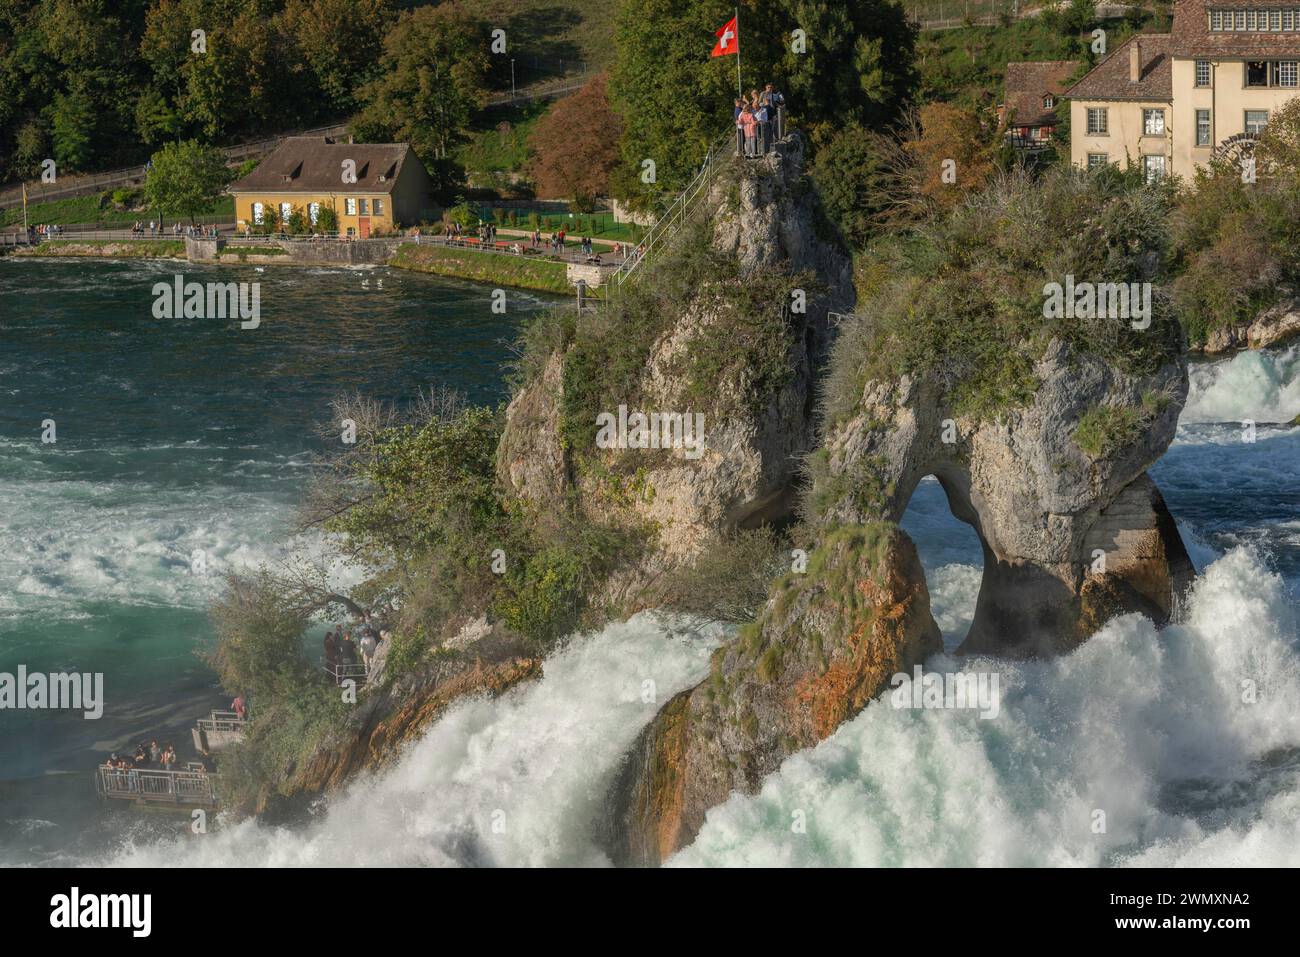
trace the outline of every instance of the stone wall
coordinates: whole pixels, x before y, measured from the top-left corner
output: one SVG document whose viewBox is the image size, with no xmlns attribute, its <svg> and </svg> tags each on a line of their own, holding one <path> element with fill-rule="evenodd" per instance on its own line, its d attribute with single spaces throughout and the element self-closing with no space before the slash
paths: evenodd
<svg viewBox="0 0 1300 957">
<path fill-rule="evenodd" d="M 220 239 L 196 238 L 186 236 L 185 245 L 187 259 L 192 262 L 214 262 L 218 260 L 222 249 L 225 245 L 225 241 Z"/>
<path fill-rule="evenodd" d="M 275 243 L 287 251 L 282 261 L 297 264 L 384 264 L 405 240 L 399 239 L 385 240 L 372 240 L 353 242 L 281 242 Z"/>
</svg>

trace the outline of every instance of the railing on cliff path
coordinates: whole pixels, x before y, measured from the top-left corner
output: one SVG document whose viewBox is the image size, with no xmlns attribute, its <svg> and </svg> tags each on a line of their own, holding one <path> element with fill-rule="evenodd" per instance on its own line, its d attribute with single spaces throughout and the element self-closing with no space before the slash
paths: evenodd
<svg viewBox="0 0 1300 957">
<path fill-rule="evenodd" d="M 623 262 L 610 278 L 609 283 L 613 289 L 621 288 L 636 272 L 640 265 L 658 249 L 665 245 L 682 226 L 702 195 L 706 193 L 723 161 L 736 154 L 736 133 L 730 130 L 711 145 L 698 172 L 649 230 L 633 254 Z"/>
</svg>

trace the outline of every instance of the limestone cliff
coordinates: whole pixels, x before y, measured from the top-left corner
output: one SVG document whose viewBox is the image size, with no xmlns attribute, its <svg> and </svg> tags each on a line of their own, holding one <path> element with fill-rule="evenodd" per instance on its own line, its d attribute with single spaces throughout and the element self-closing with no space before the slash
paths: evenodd
<svg viewBox="0 0 1300 957">
<path fill-rule="evenodd" d="M 396 759 L 405 745 L 419 738 L 452 704 L 472 696 L 498 696 L 521 682 L 538 678 L 542 672 L 542 660 L 506 634 L 492 633 L 472 635 L 473 640 L 442 650 L 432 661 L 385 685 L 377 674 L 371 688 L 358 697 L 357 712 L 344 731 L 318 749 L 300 765 L 288 767 L 273 787 L 264 788 L 249 807 L 235 809 L 262 814 L 284 809 L 304 799 L 337 791 L 358 773 L 383 769 Z"/>
<path fill-rule="evenodd" d="M 616 603 L 628 611 L 653 599 L 631 597 L 656 572 L 691 558 L 716 533 L 765 521 L 778 522 L 790 516 L 800 457 L 815 446 L 815 379 L 829 346 L 828 310 L 850 308 L 853 298 L 850 261 L 837 244 L 817 237 L 815 200 L 803 177 L 803 141 L 794 133 L 762 160 L 729 162 L 716 176 L 691 221 L 674 240 L 674 248 L 647 264 L 637 292 L 620 292 L 605 312 L 580 319 L 573 333 L 511 401 L 498 457 L 499 478 L 522 500 L 550 505 L 566 498 L 591 515 L 638 523 L 654 530 L 654 545 L 639 566 L 612 586 L 625 600 Z M 595 414 L 616 412 L 621 404 L 631 411 L 700 414 L 704 426 L 703 451 L 695 458 L 682 448 L 629 451 L 597 447 Z M 597 353 L 590 343 L 644 335 L 652 322 L 643 352 L 620 351 L 620 370 L 610 370 L 612 345 Z M 628 302 L 678 282 L 679 299 L 631 307 Z M 701 248 L 690 249 L 691 230 L 704 237 Z M 573 394 L 580 388 L 592 392 L 585 404 Z M 693 270 L 703 273 L 697 281 L 679 278 Z M 590 380 L 606 378 L 598 388 Z"/>
<path fill-rule="evenodd" d="M 1221 355 L 1244 349 L 1258 349 L 1284 345 L 1300 337 L 1300 297 L 1286 295 L 1276 304 L 1264 310 L 1251 322 L 1247 324 L 1228 326 L 1210 330 L 1200 351 L 1207 355 Z"/>
<path fill-rule="evenodd" d="M 740 638 L 715 652 L 709 679 L 671 699 L 637 741 L 611 794 L 610 850 L 619 864 L 656 865 L 694 839 L 709 808 L 724 801 L 733 790 L 752 794 L 789 754 L 821 741 L 875 698 L 894 676 L 942 649 L 941 635 L 931 615 L 924 575 L 911 540 L 894 526 L 880 523 L 836 530 L 811 557 L 807 571 L 782 578 L 760 622 L 743 630 Z"/>
<path fill-rule="evenodd" d="M 609 852 L 619 863 L 656 864 L 693 840 L 708 810 L 734 791 L 752 794 L 787 755 L 821 741 L 878 695 L 891 679 L 942 648 L 921 566 L 909 538 L 896 528 L 919 481 L 930 475 L 940 481 L 954 516 L 974 527 L 983 548 L 983 578 L 973 623 L 959 651 L 1010 657 L 1067 653 L 1113 615 L 1136 610 L 1161 623 L 1171 617 L 1194 572 L 1175 525 L 1147 471 L 1171 443 L 1188 388 L 1185 341 L 1160 305 L 1151 324 L 1054 322 L 1042 303 L 1044 273 L 1149 279 L 1162 252 L 1133 239 L 1129 217 L 1159 215 L 1158 197 L 1095 196 L 1096 182 L 1064 170 L 1044 181 L 1006 181 L 918 238 L 927 251 L 840 330 L 820 446 L 807 460 L 812 486 L 805 518 L 817 545 L 805 574 L 789 574 L 773 588 L 759 620 L 715 656 L 711 677 L 667 703 L 633 748 L 610 795 L 607 826 Z"/>
<path fill-rule="evenodd" d="M 950 416 L 934 379 L 912 377 L 867 383 L 857 414 L 833 429 L 826 441 L 831 521 L 854 522 L 876 516 L 899 521 L 919 480 L 931 474 L 942 484 L 954 516 L 974 527 L 984 551 L 984 573 L 974 621 L 960 651 L 1023 656 L 1068 650 L 1114 613 L 1141 611 L 1157 621 L 1166 620 L 1195 572 L 1161 496 L 1145 472 L 1171 443 L 1187 391 L 1186 361 L 1181 351 L 1148 376 L 1127 375 L 1112 364 L 1053 340 L 1033 371 L 1039 384 L 1030 403 L 989 422 Z"/>
<path fill-rule="evenodd" d="M 906 671 L 943 647 L 930 613 L 925 577 L 909 538 L 894 527 L 920 479 L 934 474 L 944 489 L 954 516 L 974 526 L 984 550 L 984 574 L 973 625 L 959 651 L 1023 657 L 1068 651 L 1114 615 L 1137 610 L 1160 622 L 1168 619 L 1194 572 L 1170 515 L 1146 470 L 1170 443 L 1188 386 L 1182 353 L 1147 376 L 1127 375 L 1108 363 L 1053 340 L 1035 369 L 1039 387 L 1031 404 L 988 422 L 948 417 L 937 383 L 924 377 L 868 382 L 856 414 L 829 430 L 820 493 L 830 498 L 820 542 L 805 575 L 788 575 L 775 586 L 761 620 L 715 656 L 711 678 L 670 701 L 641 736 L 610 796 L 610 853 L 623 864 L 657 864 L 693 840 L 708 810 L 733 792 L 754 793 L 785 757 L 830 735 L 884 689 L 893 674 Z"/>
</svg>

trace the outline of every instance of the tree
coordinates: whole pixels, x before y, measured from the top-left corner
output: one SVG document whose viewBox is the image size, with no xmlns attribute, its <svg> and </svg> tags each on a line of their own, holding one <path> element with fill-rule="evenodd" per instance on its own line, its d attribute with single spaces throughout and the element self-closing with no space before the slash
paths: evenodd
<svg viewBox="0 0 1300 957">
<path fill-rule="evenodd" d="M 220 151 L 191 140 L 168 144 L 153 155 L 151 168 L 144 185 L 144 191 L 151 204 L 165 213 L 187 217 L 193 222 L 195 217 L 211 210 L 230 179 L 230 172 Z"/>
<path fill-rule="evenodd" d="M 318 210 L 317 214 L 316 229 L 325 233 L 332 233 L 337 231 L 338 227 L 338 221 L 337 214 L 333 207 L 325 206 L 321 206 Z"/>
<path fill-rule="evenodd" d="M 218 4 L 207 0 L 161 0 L 149 10 L 140 44 L 140 57 L 150 66 L 150 88 L 183 120 L 183 131 L 213 141 L 227 137 L 238 130 L 286 126 L 296 121 L 312 88 L 300 80 L 302 69 L 298 50 L 281 15 L 271 15 L 264 0 L 228 0 Z M 193 29 L 204 30 L 202 53 L 193 49 Z M 143 138 L 147 129 L 138 127 Z"/>
<path fill-rule="evenodd" d="M 310 612 L 291 598 L 291 592 L 270 572 L 264 570 L 244 576 L 230 576 L 225 593 L 212 607 L 211 613 L 219 638 L 218 646 L 205 657 L 223 687 L 232 693 L 250 694 L 255 698 L 276 698 L 288 692 L 297 692 L 305 685 L 310 672 L 301 652 L 301 636 L 310 622 Z"/>
<path fill-rule="evenodd" d="M 826 140 L 837 130 L 855 122 L 873 130 L 893 122 L 916 84 L 912 61 L 916 35 L 897 2 L 885 0 L 746 0 L 739 10 L 744 92 L 771 81 L 786 94 L 788 123 L 804 128 L 817 140 Z M 733 16 L 733 3 L 720 0 L 642 0 L 620 6 L 615 34 L 618 56 L 610 82 L 611 98 L 626 127 L 622 150 L 623 171 L 615 180 L 646 194 L 679 189 L 695 170 L 710 144 L 730 130 L 736 87 L 736 58 L 709 56 L 716 29 Z M 628 171 L 641 172 L 646 158 L 655 162 L 656 182 L 643 187 Z M 798 54 L 791 49 L 794 29 L 804 30 L 806 51 Z"/>
<path fill-rule="evenodd" d="M 908 162 L 897 141 L 854 125 L 838 133 L 818 151 L 810 172 L 825 213 L 838 227 L 851 246 L 861 248 L 914 195 L 904 169 Z"/>
<path fill-rule="evenodd" d="M 87 168 L 94 153 L 97 119 L 92 99 L 83 91 L 64 93 L 57 93 L 49 110 L 54 156 L 60 166 L 73 170 Z"/>
<path fill-rule="evenodd" d="M 610 107 L 606 90 L 607 78 L 601 73 L 576 93 L 559 101 L 549 113 L 540 120 L 529 140 L 530 168 L 539 198 L 573 198 L 579 211 L 593 209 L 594 197 L 608 195 L 610 174 L 618 162 L 622 122 Z"/>
<path fill-rule="evenodd" d="M 930 103 L 921 108 L 919 115 L 919 129 L 904 145 L 914 162 L 919 191 L 924 197 L 942 207 L 951 207 L 968 192 L 982 187 L 994 171 L 994 150 L 975 113 L 948 103 Z"/>
<path fill-rule="evenodd" d="M 362 111 L 352 125 L 354 133 L 364 141 L 409 141 L 433 177 L 439 194 L 445 197 L 464 176 L 451 154 L 453 149 L 468 139 L 468 130 L 475 111 L 486 102 L 486 81 L 489 69 L 485 26 L 456 1 L 433 7 L 422 7 L 406 13 L 386 37 L 377 78 L 361 89 Z"/>
<path fill-rule="evenodd" d="M 135 113 L 135 127 L 141 139 L 151 145 L 175 138 L 181 132 L 181 117 L 158 89 L 151 87 L 143 92 L 137 102 Z"/>
<path fill-rule="evenodd" d="M 355 92 L 373 73 L 382 51 L 384 34 L 394 15 L 390 0 L 289 0 L 284 13 L 285 26 L 299 50 L 301 58 L 315 77 L 324 101 L 331 111 L 353 110 L 356 106 Z"/>
<path fill-rule="evenodd" d="M 1075 37 L 1081 33 L 1096 20 L 1096 13 L 1094 0 L 1071 0 L 1070 4 L 1062 11 L 1061 27 L 1068 36 Z"/>
<path fill-rule="evenodd" d="M 1274 111 L 1260 138 L 1255 153 L 1259 171 L 1290 186 L 1300 186 L 1300 98 L 1292 98 L 1282 107 Z"/>
<path fill-rule="evenodd" d="M 44 127 L 38 121 L 32 120 L 20 127 L 17 133 L 12 165 L 21 176 L 33 176 L 39 173 L 42 160 L 49 156 L 48 141 Z"/>
<path fill-rule="evenodd" d="M 290 214 L 285 224 L 287 232 L 292 235 L 303 235 L 310 231 L 310 225 L 307 213 L 301 205 L 296 204 L 292 206 Z"/>
</svg>

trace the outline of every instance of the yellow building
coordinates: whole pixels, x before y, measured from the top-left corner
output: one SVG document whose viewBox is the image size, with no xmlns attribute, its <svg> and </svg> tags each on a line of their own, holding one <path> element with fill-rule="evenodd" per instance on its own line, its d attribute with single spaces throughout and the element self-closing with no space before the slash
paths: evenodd
<svg viewBox="0 0 1300 957">
<path fill-rule="evenodd" d="M 302 210 L 311 226 L 317 225 L 321 208 L 334 209 L 340 234 L 361 239 L 437 218 L 438 211 L 431 198 L 432 181 L 423 165 L 408 144 L 351 144 L 326 137 L 287 137 L 251 173 L 230 185 L 228 190 L 235 198 L 235 214 L 238 228 L 256 230 L 272 222 L 285 224 L 296 207 Z"/>
<path fill-rule="evenodd" d="M 1137 163 L 1152 177 L 1172 173 L 1187 177 L 1214 157 L 1234 158 L 1249 151 L 1272 113 L 1300 92 L 1300 0 L 1178 0 L 1170 34 L 1143 34 L 1122 44 L 1065 93 L 1071 103 L 1071 159 L 1077 166 Z"/>
</svg>

